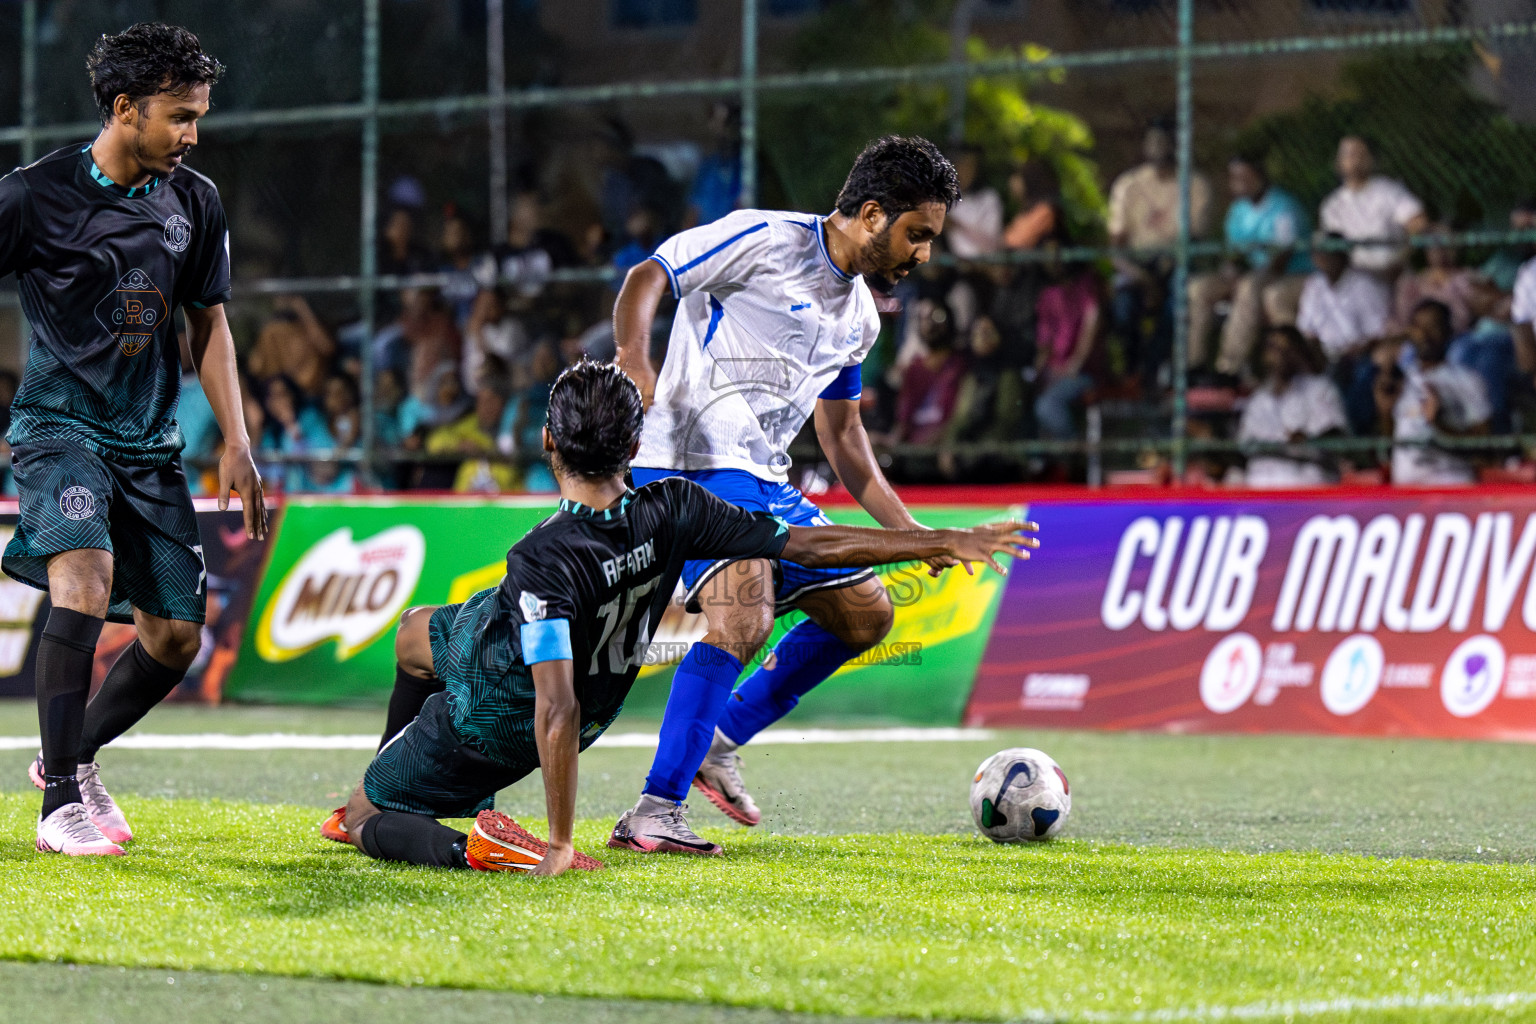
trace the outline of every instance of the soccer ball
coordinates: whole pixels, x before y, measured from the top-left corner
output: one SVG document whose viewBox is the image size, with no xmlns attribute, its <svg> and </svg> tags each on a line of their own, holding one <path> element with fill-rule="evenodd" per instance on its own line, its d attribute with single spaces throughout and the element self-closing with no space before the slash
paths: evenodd
<svg viewBox="0 0 1536 1024">
<path fill-rule="evenodd" d="M 1057 763 L 1041 750 L 1030 748 L 1011 748 L 990 756 L 976 771 L 970 794 L 970 804 L 977 827 L 987 837 L 999 843 L 1050 839 L 1061 830 L 1070 812 L 1071 800 L 1067 778 Z"/>
</svg>

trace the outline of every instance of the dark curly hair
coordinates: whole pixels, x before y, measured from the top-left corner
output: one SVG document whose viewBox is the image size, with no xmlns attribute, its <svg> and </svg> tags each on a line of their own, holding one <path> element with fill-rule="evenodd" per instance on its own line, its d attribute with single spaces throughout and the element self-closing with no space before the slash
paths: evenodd
<svg viewBox="0 0 1536 1024">
<path fill-rule="evenodd" d="M 640 436 L 643 414 L 640 392 L 634 382 L 614 364 L 597 362 L 584 358 L 561 373 L 551 388 L 546 423 L 555 445 L 554 461 L 557 472 L 595 478 L 613 476 L 624 472 L 634 445 Z"/>
<path fill-rule="evenodd" d="M 126 94 L 136 106 L 161 91 L 184 97 L 193 87 L 201 84 L 214 85 L 226 70 L 219 61 L 203 50 L 197 36 L 185 28 L 161 23 L 137 23 L 119 34 L 100 36 L 85 60 L 95 99 L 103 125 L 110 121 L 116 96 Z"/>
<path fill-rule="evenodd" d="M 960 199 L 957 173 L 952 164 L 932 142 L 920 137 L 883 136 L 869 143 L 858 156 L 836 200 L 836 209 L 846 216 L 854 216 L 866 201 L 876 201 L 888 218 L 895 218 L 926 203 L 939 202 L 950 208 Z"/>
</svg>

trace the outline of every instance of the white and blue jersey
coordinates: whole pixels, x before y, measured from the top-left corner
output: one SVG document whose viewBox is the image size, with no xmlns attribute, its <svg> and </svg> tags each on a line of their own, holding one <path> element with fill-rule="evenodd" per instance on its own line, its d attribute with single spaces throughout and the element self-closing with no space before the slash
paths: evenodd
<svg viewBox="0 0 1536 1024">
<path fill-rule="evenodd" d="M 853 399 L 860 396 L 859 367 L 880 333 L 875 302 L 863 278 L 846 274 L 831 261 L 819 216 L 744 209 L 666 240 L 651 258 L 665 269 L 674 295 L 679 301 L 667 353 L 633 466 L 678 471 L 736 469 L 770 482 L 786 482 L 790 463 L 788 447 L 813 412 L 818 398 Z"/>
<path fill-rule="evenodd" d="M 820 216 L 744 209 L 666 240 L 651 258 L 665 269 L 678 305 L 667 352 L 632 471 L 637 486 L 671 475 L 685 476 L 731 504 L 776 516 L 793 525 L 827 525 L 826 516 L 787 481 L 790 444 L 814 411 L 817 399 L 856 400 L 861 396 L 860 365 L 877 339 L 880 325 L 874 299 L 862 278 L 844 273 L 831 261 Z M 777 606 L 781 614 L 808 592 L 851 585 L 871 576 L 869 569 L 814 569 L 782 562 L 776 572 Z M 731 559 L 689 562 L 683 574 L 689 608 L 696 611 L 699 589 Z"/>
</svg>

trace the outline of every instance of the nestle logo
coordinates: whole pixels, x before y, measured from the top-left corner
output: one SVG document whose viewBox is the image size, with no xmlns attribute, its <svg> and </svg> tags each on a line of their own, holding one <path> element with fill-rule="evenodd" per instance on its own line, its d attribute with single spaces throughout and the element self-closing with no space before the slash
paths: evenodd
<svg viewBox="0 0 1536 1024">
<path fill-rule="evenodd" d="M 1021 705 L 1027 708 L 1064 710 L 1077 710 L 1082 707 L 1090 686 L 1090 676 L 1083 674 L 1066 674 L 1032 673 L 1024 678 Z"/>
<path fill-rule="evenodd" d="M 392 546 L 363 550 L 360 554 L 360 561 L 364 564 L 372 564 L 389 561 L 398 561 L 405 558 L 407 553 L 403 546 Z"/>
</svg>

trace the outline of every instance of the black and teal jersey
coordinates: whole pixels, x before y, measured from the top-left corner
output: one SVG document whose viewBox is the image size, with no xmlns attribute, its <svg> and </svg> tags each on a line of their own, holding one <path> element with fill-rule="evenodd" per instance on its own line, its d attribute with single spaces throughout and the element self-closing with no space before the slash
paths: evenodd
<svg viewBox="0 0 1536 1024">
<path fill-rule="evenodd" d="M 23 310 L 32 327 L 28 363 L 13 405 L 9 440 L 13 445 L 56 440 L 76 440 L 108 459 L 130 465 L 161 465 L 173 460 L 183 445 L 176 415 L 181 373 L 174 311 L 180 306 L 209 307 L 229 300 L 228 224 L 216 189 L 209 179 L 186 167 L 141 187 L 125 188 L 109 180 L 92 160 L 89 144 L 74 144 L 0 178 L 0 276 L 16 272 Z"/>
<path fill-rule="evenodd" d="M 784 521 L 728 504 L 690 481 L 672 476 L 627 493 L 615 508 L 599 511 L 564 500 L 557 512 L 523 537 L 509 550 L 506 575 L 500 586 L 433 616 L 434 671 L 445 683 L 456 730 L 464 740 L 505 761 L 531 755 L 534 690 L 529 666 L 544 661 L 571 658 L 585 742 L 589 742 L 618 712 L 649 652 L 652 634 L 672 598 L 685 563 L 692 559 L 777 558 L 789 539 Z"/>
</svg>

